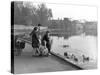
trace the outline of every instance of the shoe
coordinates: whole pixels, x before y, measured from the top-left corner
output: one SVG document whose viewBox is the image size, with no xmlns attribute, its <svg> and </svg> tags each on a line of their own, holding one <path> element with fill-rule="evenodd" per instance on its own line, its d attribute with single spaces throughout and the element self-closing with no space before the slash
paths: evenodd
<svg viewBox="0 0 100 75">
<path fill-rule="evenodd" d="M 47 55 L 52 55 L 50 53 Z"/>
<path fill-rule="evenodd" d="M 38 55 L 41 56 L 42 56 L 42 54 Z"/>
</svg>

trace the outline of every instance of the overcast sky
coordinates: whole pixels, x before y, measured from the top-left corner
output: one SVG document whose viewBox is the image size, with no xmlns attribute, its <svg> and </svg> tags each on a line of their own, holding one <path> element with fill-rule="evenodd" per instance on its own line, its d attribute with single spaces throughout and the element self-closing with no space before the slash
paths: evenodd
<svg viewBox="0 0 100 75">
<path fill-rule="evenodd" d="M 96 20 L 97 22 L 97 8 L 92 6 L 84 6 L 80 5 L 82 6 L 76 5 L 62 4 L 57 3 L 59 4 L 53 3 L 55 4 L 51 3 L 45 3 L 48 8 L 52 9 L 53 17 L 53 19 L 63 18 L 62 19 L 65 17 L 71 18 L 74 19 L 79 19 L 83 20 L 84 19 L 85 20 L 92 21 Z M 36 5 L 40 3 L 38 3 L 33 3 L 33 5 Z"/>
</svg>

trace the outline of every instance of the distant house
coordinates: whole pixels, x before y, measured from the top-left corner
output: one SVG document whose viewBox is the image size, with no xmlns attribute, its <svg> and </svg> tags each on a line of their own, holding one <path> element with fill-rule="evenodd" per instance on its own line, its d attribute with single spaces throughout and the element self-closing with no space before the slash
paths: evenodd
<svg viewBox="0 0 100 75">
<path fill-rule="evenodd" d="M 83 32 L 83 27 L 82 23 L 78 23 L 77 25 L 76 23 L 76 34 L 82 34 Z"/>
<path fill-rule="evenodd" d="M 97 35 L 97 22 L 85 22 L 84 25 L 84 31 L 86 34 L 87 35 Z"/>
<path fill-rule="evenodd" d="M 82 23 L 78 20 L 73 20 L 72 23 L 73 27 L 72 25 L 73 29 L 74 36 L 75 35 L 79 35 L 83 33 L 83 23 Z"/>
</svg>

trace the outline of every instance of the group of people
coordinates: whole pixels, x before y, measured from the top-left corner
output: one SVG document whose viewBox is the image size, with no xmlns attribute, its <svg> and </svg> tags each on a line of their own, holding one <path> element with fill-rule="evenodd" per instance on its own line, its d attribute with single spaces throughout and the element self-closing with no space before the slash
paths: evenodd
<svg viewBox="0 0 100 75">
<path fill-rule="evenodd" d="M 40 25 L 39 23 L 37 27 L 34 27 L 33 31 L 30 33 L 30 35 L 32 38 L 32 42 L 33 52 L 33 56 L 39 56 L 48 55 L 46 56 L 50 55 L 51 45 L 50 35 L 49 37 L 50 32 L 48 31 L 47 30 L 43 36 L 42 37 L 40 30 Z"/>
</svg>

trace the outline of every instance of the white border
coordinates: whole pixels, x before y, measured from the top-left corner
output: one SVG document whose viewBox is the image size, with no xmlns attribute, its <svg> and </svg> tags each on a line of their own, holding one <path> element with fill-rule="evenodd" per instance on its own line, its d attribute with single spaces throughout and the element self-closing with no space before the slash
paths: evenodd
<svg viewBox="0 0 100 75">
<path fill-rule="evenodd" d="M 11 75 L 10 70 L 10 4 L 11 0 L 1 0 L 0 3 L 0 36 L 1 34 L 0 39 L 0 75 Z M 69 75 L 76 75 L 74 74 L 81 75 L 90 75 L 88 74 L 93 75 L 98 75 L 100 71 L 100 68 L 96 69 L 98 70 L 86 70 L 82 71 L 84 70 L 80 71 L 67 71 L 55 72 L 39 73 L 25 74 L 27 75 L 32 75 L 32 74 L 36 75 L 34 74 L 39 75 L 48 75 L 46 74 L 50 75 L 52 74 L 56 75 L 54 74 L 61 75 L 66 75 L 64 74 Z M 71 4 L 86 5 L 94 6 L 98 7 L 98 21 L 100 18 L 100 14 L 99 16 L 100 10 L 100 0 L 59 0 L 61 4 L 62 3 Z M 59 1 L 57 0 L 39 0 L 37 1 L 39 2 L 47 2 L 56 3 Z M 100 50 L 99 43 L 98 41 L 98 43 L 98 57 L 100 57 L 100 56 L 99 53 L 100 55 L 99 48 Z M 99 20 L 98 23 L 98 34 L 100 32 L 99 27 L 100 29 L 99 24 Z M 99 66 L 100 58 L 98 60 L 98 68 L 100 65 Z M 27 1 L 36 1 L 38 0 L 26 0 Z M 98 39 L 99 37 L 100 38 L 99 34 L 98 35 Z M 99 39 L 97 40 L 100 41 Z M 23 75 L 24 75 L 24 74 L 20 74 Z M 16 0 L 18 1 L 20 0 Z"/>
</svg>

